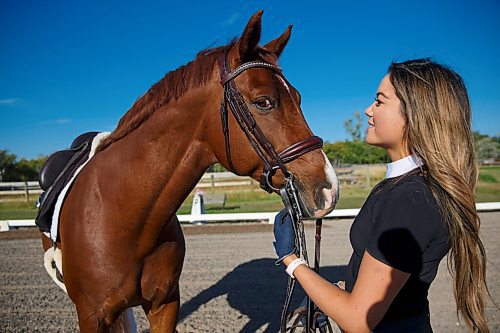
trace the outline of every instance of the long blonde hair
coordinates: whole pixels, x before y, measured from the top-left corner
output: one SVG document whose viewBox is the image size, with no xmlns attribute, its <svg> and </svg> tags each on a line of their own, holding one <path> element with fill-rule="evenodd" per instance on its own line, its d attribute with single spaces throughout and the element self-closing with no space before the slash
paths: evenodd
<svg viewBox="0 0 500 333">
<path fill-rule="evenodd" d="M 457 308 L 457 316 L 460 312 L 470 330 L 478 330 L 483 333 L 489 332 L 485 315 L 485 300 L 488 289 L 486 283 L 486 256 L 483 244 L 479 236 L 480 220 L 475 207 L 474 193 L 478 175 L 471 125 L 471 110 L 466 87 L 461 77 L 454 71 L 429 59 L 419 59 L 398 63 L 392 63 L 388 71 L 391 81 L 401 102 L 403 114 L 406 119 L 404 138 L 411 153 L 419 156 L 425 163 L 425 176 L 436 200 L 442 215 L 448 226 L 450 234 L 451 247 L 448 259 L 448 266 L 453 278 L 453 287 Z"/>
</svg>

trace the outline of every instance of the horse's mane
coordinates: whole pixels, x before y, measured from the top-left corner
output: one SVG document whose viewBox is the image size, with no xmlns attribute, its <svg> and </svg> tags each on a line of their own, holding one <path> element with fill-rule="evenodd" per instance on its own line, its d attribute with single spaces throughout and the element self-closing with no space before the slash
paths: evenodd
<svg viewBox="0 0 500 333">
<path fill-rule="evenodd" d="M 214 65 L 221 53 L 232 47 L 238 41 L 234 38 L 229 44 L 213 48 L 205 49 L 199 52 L 194 60 L 168 73 L 159 81 L 155 84 L 142 96 L 136 101 L 120 120 L 116 128 L 110 135 L 103 139 L 97 148 L 96 152 L 102 151 L 111 144 L 121 139 L 144 123 L 157 109 L 163 106 L 171 101 L 179 98 L 189 90 L 204 85 L 211 77 L 214 67 Z M 277 60 L 273 54 L 264 49 L 259 47 L 256 51 L 256 56 L 273 63 Z"/>
</svg>

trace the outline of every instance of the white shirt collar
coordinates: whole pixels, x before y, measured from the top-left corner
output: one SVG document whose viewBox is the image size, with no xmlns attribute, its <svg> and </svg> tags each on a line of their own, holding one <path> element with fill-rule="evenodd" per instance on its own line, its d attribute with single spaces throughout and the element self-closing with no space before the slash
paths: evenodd
<svg viewBox="0 0 500 333">
<path fill-rule="evenodd" d="M 419 157 L 415 155 L 411 155 L 396 161 L 392 162 L 387 165 L 386 178 L 392 178 L 400 176 L 419 167 L 423 165 L 423 161 Z"/>
</svg>

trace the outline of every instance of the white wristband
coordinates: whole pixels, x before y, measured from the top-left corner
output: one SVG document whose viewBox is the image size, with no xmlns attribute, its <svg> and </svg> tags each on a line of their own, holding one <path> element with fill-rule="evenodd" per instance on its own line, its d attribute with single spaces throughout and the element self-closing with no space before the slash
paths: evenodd
<svg viewBox="0 0 500 333">
<path fill-rule="evenodd" d="M 304 265 L 308 266 L 306 261 L 305 260 L 301 258 L 297 258 L 288 265 L 286 269 L 286 273 L 293 278 L 295 278 L 295 275 L 294 277 L 293 273 L 297 267 L 303 264 Z"/>
</svg>

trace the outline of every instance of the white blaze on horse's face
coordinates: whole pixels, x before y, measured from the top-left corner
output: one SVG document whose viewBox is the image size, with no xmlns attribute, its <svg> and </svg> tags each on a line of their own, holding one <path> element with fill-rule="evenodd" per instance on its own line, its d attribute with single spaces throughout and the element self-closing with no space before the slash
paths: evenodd
<svg viewBox="0 0 500 333">
<path fill-rule="evenodd" d="M 322 152 L 325 160 L 325 165 L 324 170 L 327 183 L 331 184 L 331 189 L 325 188 L 322 189 L 320 195 L 323 195 L 323 199 L 321 200 L 323 203 L 323 207 L 315 211 L 314 216 L 318 218 L 323 216 L 329 213 L 335 206 L 339 198 L 339 186 L 338 179 L 334 170 L 329 160 L 324 152 Z"/>
<path fill-rule="evenodd" d="M 332 166 L 325 153 L 321 150 L 317 150 L 304 155 L 300 160 L 294 161 L 289 164 L 289 169 L 294 176 L 294 183 L 297 189 L 303 218 L 308 219 L 314 219 L 321 218 L 329 214 L 335 207 L 339 198 L 339 184 L 337 176 Z"/>
<path fill-rule="evenodd" d="M 282 82 L 286 89 L 289 94 L 290 96 L 291 94 L 290 89 L 286 82 L 285 81 L 281 76 L 277 75 L 275 76 Z"/>
<path fill-rule="evenodd" d="M 321 186 L 312 192 L 313 197 L 313 201 L 317 207 L 310 207 L 306 205 L 304 214 L 308 217 L 320 218 L 331 212 L 334 208 L 339 198 L 339 185 L 337 177 L 333 167 L 330 162 L 325 153 L 321 151 L 323 157 L 325 162 L 324 168 L 325 176 L 324 181 Z M 286 89 L 291 98 L 290 99 L 295 102 L 294 98 L 291 97 L 292 95 L 289 87 L 285 80 L 280 76 L 276 75 Z M 294 106 L 300 110 L 300 106 L 296 105 Z M 301 195 L 307 195 L 305 192 Z"/>
</svg>

